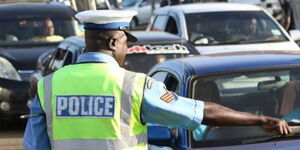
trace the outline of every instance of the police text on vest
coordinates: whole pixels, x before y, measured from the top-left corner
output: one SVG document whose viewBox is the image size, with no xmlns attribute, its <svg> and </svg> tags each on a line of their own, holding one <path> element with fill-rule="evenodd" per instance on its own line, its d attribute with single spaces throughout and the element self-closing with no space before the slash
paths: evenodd
<svg viewBox="0 0 300 150">
<path fill-rule="evenodd" d="M 70 95 L 65 95 L 63 96 L 57 96 L 56 99 L 56 116 L 59 117 L 94 117 L 107 118 L 111 118 L 114 116 L 115 106 L 115 96 L 91 95 L 92 96 L 86 95 L 82 96 L 74 95 L 76 96 Z"/>
</svg>

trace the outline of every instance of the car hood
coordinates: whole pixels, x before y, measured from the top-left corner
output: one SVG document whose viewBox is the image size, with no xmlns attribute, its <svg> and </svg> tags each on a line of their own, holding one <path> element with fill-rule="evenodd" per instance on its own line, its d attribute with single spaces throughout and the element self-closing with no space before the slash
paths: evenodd
<svg viewBox="0 0 300 150">
<path fill-rule="evenodd" d="M 14 66 L 16 70 L 36 70 L 36 63 L 39 56 L 45 52 L 51 50 L 55 48 L 55 46 L 41 46 L 37 47 L 21 47 L 5 48 L 1 49 L 0 47 L 0 56 L 5 58 Z"/>
<path fill-rule="evenodd" d="M 261 51 L 259 50 L 265 51 L 271 50 L 270 51 L 282 50 L 280 51 L 284 50 L 291 51 L 289 50 L 295 51 L 299 51 L 300 49 L 298 45 L 293 42 L 273 42 L 271 43 L 262 43 L 244 44 L 226 45 L 220 45 L 202 46 L 195 46 L 197 50 L 200 54 L 211 54 L 218 53 L 231 52 L 250 51 Z"/>
<path fill-rule="evenodd" d="M 298 139 L 294 140 L 288 140 L 284 141 L 268 142 L 263 143 L 249 144 L 242 145 L 226 146 L 217 147 L 207 148 L 196 148 L 192 150 L 252 150 L 256 149 L 271 150 L 297 150 L 300 148 L 299 144 L 300 140 Z"/>
</svg>

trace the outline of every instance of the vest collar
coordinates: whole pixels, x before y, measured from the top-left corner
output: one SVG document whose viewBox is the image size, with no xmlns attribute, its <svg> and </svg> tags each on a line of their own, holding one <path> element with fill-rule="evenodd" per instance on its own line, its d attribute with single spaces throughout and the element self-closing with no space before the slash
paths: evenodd
<svg viewBox="0 0 300 150">
<path fill-rule="evenodd" d="M 119 66 L 119 65 L 115 59 L 111 56 L 103 53 L 97 52 L 88 52 L 84 53 L 80 55 L 79 56 L 77 60 L 77 63 L 94 62 L 98 62 L 107 63 L 115 66 Z"/>
</svg>

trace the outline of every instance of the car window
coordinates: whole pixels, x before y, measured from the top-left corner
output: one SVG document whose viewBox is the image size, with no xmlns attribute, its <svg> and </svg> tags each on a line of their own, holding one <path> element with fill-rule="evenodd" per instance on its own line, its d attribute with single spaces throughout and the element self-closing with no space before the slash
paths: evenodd
<svg viewBox="0 0 300 150">
<path fill-rule="evenodd" d="M 124 8 L 131 7 L 135 6 L 140 0 L 123 0 L 122 3 L 122 5 Z"/>
<path fill-rule="evenodd" d="M 158 81 L 159 81 L 163 82 L 166 86 L 166 88 L 170 91 L 174 91 L 172 92 L 178 93 L 179 91 L 179 82 L 177 78 L 176 80 L 176 77 L 170 73 L 163 71 L 159 71 L 161 72 L 156 72 L 155 74 L 151 75 L 151 77 L 157 80 Z"/>
<path fill-rule="evenodd" d="M 177 24 L 175 20 L 172 16 L 170 16 L 167 22 L 166 26 L 165 31 L 173 34 L 178 34 L 178 28 Z"/>
<path fill-rule="evenodd" d="M 207 77 L 199 77 L 193 81 L 191 98 L 207 101 L 212 101 L 239 111 L 243 111 L 258 115 L 266 115 L 284 119 L 289 121 L 292 120 L 299 120 L 300 106 L 300 68 L 289 68 L 285 69 L 276 69 L 251 72 L 244 72 L 222 75 L 218 75 Z M 192 133 L 193 137 L 192 141 L 194 147 L 210 146 L 211 142 L 215 141 L 214 146 L 221 145 L 228 145 L 241 143 L 252 138 L 268 136 L 268 133 L 264 132 L 261 128 L 249 127 L 217 127 L 219 128 L 205 126 L 201 125 L 196 131 Z"/>
<path fill-rule="evenodd" d="M 166 27 L 166 23 L 168 18 L 170 17 L 166 15 L 160 15 L 156 16 L 156 17 L 154 21 L 154 23 L 151 29 L 151 31 L 165 31 Z"/>
<path fill-rule="evenodd" d="M 1 23 L 0 26 L 0 45 L 21 45 L 43 43 L 56 43 L 61 41 L 65 38 L 69 36 L 76 35 L 79 28 L 76 23 L 74 19 L 70 17 L 46 16 L 42 16 L 34 15 L 30 16 L 24 15 L 26 16 L 16 16 L 14 17 L 0 18 Z"/>
<path fill-rule="evenodd" d="M 72 53 L 66 50 L 58 48 L 56 52 L 54 57 L 49 66 L 50 71 L 53 72 L 57 70 L 66 65 L 70 64 L 72 61 Z"/>
<path fill-rule="evenodd" d="M 167 76 L 167 72 L 162 72 L 164 71 L 160 72 L 156 72 L 155 74 L 151 75 L 152 78 L 158 81 L 164 82 Z"/>
<path fill-rule="evenodd" d="M 176 80 L 176 77 L 170 73 L 169 73 L 166 78 L 164 84 L 165 82 L 166 88 L 170 91 L 172 91 L 178 94 L 179 94 L 179 82 L 177 78 Z"/>
<path fill-rule="evenodd" d="M 208 45 L 229 44 L 252 43 L 272 42 L 279 41 L 287 41 L 287 38 L 277 24 L 266 14 L 262 11 L 236 11 L 232 12 L 218 12 L 202 13 L 198 13 L 186 14 L 187 29 L 189 38 L 195 45 Z"/>
</svg>

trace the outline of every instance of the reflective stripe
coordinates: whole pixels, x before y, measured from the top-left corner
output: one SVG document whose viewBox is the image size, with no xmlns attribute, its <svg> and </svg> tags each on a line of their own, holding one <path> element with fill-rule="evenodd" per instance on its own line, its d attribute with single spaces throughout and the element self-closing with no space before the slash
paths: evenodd
<svg viewBox="0 0 300 150">
<path fill-rule="evenodd" d="M 89 150 L 110 150 L 123 149 L 132 147 L 136 146 L 140 143 L 146 143 L 147 139 L 147 134 L 140 134 L 140 135 L 129 137 L 121 139 L 115 139 L 95 140 L 80 140 L 76 139 L 68 140 L 55 140 L 54 145 L 55 143 L 54 148 L 56 150 Z M 140 149 L 144 149 L 146 148 L 142 148 Z"/>
<path fill-rule="evenodd" d="M 51 145 L 53 145 L 53 130 L 52 109 L 51 101 L 52 97 L 52 82 L 53 74 L 49 74 L 51 75 L 46 76 L 43 81 L 44 81 L 43 86 L 44 84 L 44 101 L 46 117 L 47 126 L 47 130 Z"/>
<path fill-rule="evenodd" d="M 131 114 L 131 110 L 132 94 L 134 82 L 136 74 L 128 71 L 125 71 L 125 72 L 123 80 L 122 95 L 122 100 L 121 107 L 122 105 L 121 112 L 121 133 L 122 137 L 129 137 L 130 135 L 130 126 Z"/>
</svg>

